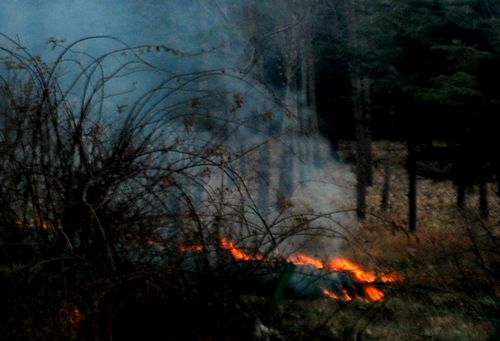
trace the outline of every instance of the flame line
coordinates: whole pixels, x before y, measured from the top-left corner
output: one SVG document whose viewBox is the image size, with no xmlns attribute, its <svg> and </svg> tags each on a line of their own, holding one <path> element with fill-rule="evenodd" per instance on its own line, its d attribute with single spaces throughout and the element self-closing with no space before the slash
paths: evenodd
<svg viewBox="0 0 500 341">
<path fill-rule="evenodd" d="M 326 263 L 319 259 L 307 255 L 301 252 L 288 256 L 287 261 L 297 266 L 311 266 L 319 270 L 327 270 L 335 272 L 343 271 L 351 274 L 354 279 L 361 284 L 364 296 L 370 300 L 375 302 L 380 301 L 385 297 L 384 293 L 373 285 L 378 280 L 383 283 L 399 283 L 403 281 L 402 277 L 395 273 L 383 273 L 378 276 L 372 273 L 366 271 L 359 265 L 345 258 L 337 258 L 331 259 Z M 234 259 L 240 261 L 264 261 L 265 257 L 259 254 L 253 255 L 246 252 L 237 247 L 235 243 L 225 238 L 221 238 L 220 243 L 221 247 L 230 252 Z M 331 291 L 322 287 L 323 296 L 338 300 L 342 300 L 349 302 L 355 298 L 347 292 L 345 288 L 341 289 L 338 294 Z M 181 252 L 199 252 L 205 249 L 202 245 L 180 245 Z"/>
</svg>

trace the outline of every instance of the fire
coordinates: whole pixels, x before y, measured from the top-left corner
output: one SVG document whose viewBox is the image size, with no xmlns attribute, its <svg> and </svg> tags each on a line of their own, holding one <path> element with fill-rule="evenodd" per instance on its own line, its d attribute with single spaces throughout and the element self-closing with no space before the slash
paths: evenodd
<svg viewBox="0 0 500 341">
<path fill-rule="evenodd" d="M 342 271 L 349 272 L 355 280 L 363 284 L 366 284 L 363 289 L 365 295 L 372 301 L 381 301 L 384 297 L 384 293 L 371 284 L 377 282 L 377 277 L 375 274 L 365 271 L 362 267 L 355 263 L 344 258 L 333 258 L 328 263 L 328 269 L 332 271 Z M 319 269 L 324 269 L 325 267 L 324 263 L 320 260 L 306 255 L 302 253 L 298 253 L 288 257 L 288 261 L 299 266 L 309 265 Z M 379 280 L 384 283 L 395 283 L 402 282 L 402 278 L 397 273 L 384 273 L 379 276 Z M 322 291 L 325 297 L 327 297 L 338 300 L 340 299 L 338 295 L 323 287 Z M 345 289 L 341 289 L 342 300 L 350 301 L 354 298 L 349 295 Z"/>
<path fill-rule="evenodd" d="M 381 301 L 384 297 L 384 293 L 375 287 L 371 285 L 369 285 L 364 288 L 364 293 L 373 301 Z"/>
<path fill-rule="evenodd" d="M 352 300 L 353 299 L 348 293 L 346 289 L 342 289 L 341 292 L 343 295 L 344 300 L 348 302 Z"/>
<path fill-rule="evenodd" d="M 309 265 L 314 267 L 318 269 L 323 269 L 324 265 L 322 261 L 306 255 L 302 253 L 297 253 L 299 254 L 290 255 L 292 256 L 288 257 L 288 261 L 296 265 L 302 266 Z"/>
<path fill-rule="evenodd" d="M 380 280 L 384 283 L 399 283 L 403 282 L 403 280 L 401 276 L 395 273 L 385 273 L 387 274 L 383 274 L 380 276 Z"/>
<path fill-rule="evenodd" d="M 372 284 L 378 281 L 384 283 L 399 283 L 403 281 L 402 277 L 395 273 L 383 273 L 378 276 L 372 273 L 366 271 L 359 265 L 345 258 L 334 258 L 325 263 L 321 260 L 307 255 L 301 252 L 288 256 L 287 261 L 298 266 L 311 266 L 319 270 L 326 269 L 335 272 L 342 271 L 350 273 L 355 280 L 361 284 L 364 295 L 370 300 L 375 302 L 380 301 L 384 298 L 384 293 Z M 241 261 L 261 261 L 265 259 L 263 255 L 252 255 L 238 248 L 235 243 L 225 238 L 221 238 L 220 243 L 222 248 L 230 252 L 234 259 Z M 340 289 L 340 293 L 335 293 L 323 287 L 322 292 L 324 296 L 333 299 L 348 302 L 355 298 L 344 289 Z M 180 252 L 199 252 L 204 250 L 203 245 L 190 245 L 180 244 Z"/>
<path fill-rule="evenodd" d="M 262 260 L 265 258 L 261 255 L 251 255 L 243 251 L 236 247 L 236 245 L 232 242 L 224 238 L 222 238 L 220 242 L 223 248 L 229 251 L 236 260 L 252 261 L 255 260 Z"/>
<path fill-rule="evenodd" d="M 324 296 L 332 299 L 339 300 L 341 299 L 338 295 L 327 289 L 324 288 L 323 287 L 322 292 Z M 347 302 L 351 301 L 354 299 L 348 294 L 347 290 L 343 289 L 341 290 L 342 298 L 343 300 Z"/>
<path fill-rule="evenodd" d="M 358 265 L 346 259 L 342 258 L 337 258 L 330 261 L 328 265 L 330 270 L 335 271 L 346 271 L 351 273 L 356 280 L 363 283 L 371 283 L 375 282 L 377 278 L 375 275 L 365 271 Z"/>
<path fill-rule="evenodd" d="M 201 245 L 187 245 L 181 244 L 179 247 L 181 252 L 200 252 L 204 250 L 204 247 Z"/>
<path fill-rule="evenodd" d="M 339 298 L 336 294 L 327 289 L 323 288 L 322 291 L 324 296 L 330 298 L 338 300 Z"/>
</svg>

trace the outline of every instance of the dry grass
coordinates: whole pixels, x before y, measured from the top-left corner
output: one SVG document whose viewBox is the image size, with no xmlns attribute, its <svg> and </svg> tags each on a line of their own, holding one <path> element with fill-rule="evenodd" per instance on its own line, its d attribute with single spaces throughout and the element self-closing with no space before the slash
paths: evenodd
<svg viewBox="0 0 500 341">
<path fill-rule="evenodd" d="M 390 142 L 390 155 L 392 171 L 389 207 L 385 212 L 380 209 L 380 204 L 383 181 L 381 162 L 387 142 L 376 142 L 374 146 L 374 182 L 372 187 L 368 188 L 367 200 L 368 208 L 368 218 L 360 226 L 356 234 L 356 239 L 363 248 L 358 248 L 346 242 L 343 246 L 342 254 L 347 255 L 370 267 L 391 267 L 404 272 L 408 280 L 415 284 L 429 285 L 430 278 L 419 278 L 425 273 L 442 277 L 443 273 L 450 275 L 449 266 L 454 267 L 452 256 L 460 256 L 462 262 L 464 257 L 475 249 L 470 238 L 474 236 L 480 244 L 481 235 L 486 228 L 496 236 L 500 233 L 498 222 L 500 215 L 500 204 L 494 190 L 494 184 L 488 184 L 489 189 L 490 214 L 487 220 L 480 219 L 477 211 L 478 194 L 474 193 L 468 197 L 466 213 L 456 208 L 456 194 L 452 181 L 438 182 L 428 179 L 419 178 L 417 184 L 417 205 L 418 209 L 417 226 L 417 233 L 412 235 L 407 232 L 408 217 L 407 178 L 404 166 L 405 153 L 404 146 Z M 417 275 L 416 268 L 422 273 Z M 475 261 L 474 256 L 469 261 Z"/>
<path fill-rule="evenodd" d="M 277 312 L 280 317 L 276 327 L 287 340 L 302 340 L 306 339 L 315 340 L 487 340 L 493 332 L 494 327 L 492 321 L 484 316 L 485 305 L 491 307 L 495 305 L 495 301 L 477 303 L 462 295 L 439 292 L 419 294 L 408 290 L 397 289 L 381 303 L 368 303 L 357 300 L 346 303 L 330 300 L 326 298 L 314 301 L 287 301 L 280 305 Z"/>
<path fill-rule="evenodd" d="M 365 339 L 386 340 L 422 340 L 486 340 L 500 324 L 499 305 L 500 289 L 499 252 L 498 247 L 500 205 L 492 184 L 488 184 L 489 188 L 490 216 L 486 219 L 480 219 L 478 212 L 478 194 L 473 192 L 468 198 L 466 211 L 459 211 L 456 206 L 456 192 L 451 181 L 436 182 L 430 179 L 419 178 L 417 183 L 418 199 L 417 233 L 412 235 L 407 232 L 407 177 L 404 165 L 406 154 L 404 146 L 396 143 L 376 142 L 374 146 L 374 182 L 367 195 L 368 217 L 360 226 L 355 235 L 355 243 L 344 243 L 341 254 L 365 266 L 372 271 L 395 270 L 405 278 L 404 284 L 385 291 L 387 295 L 383 302 L 363 308 L 374 313 L 360 314 L 364 303 L 356 302 L 350 307 L 343 309 L 327 323 L 335 337 L 344 338 L 337 332 L 349 330 L 349 336 L 362 335 Z M 382 159 L 387 156 L 384 151 L 388 149 L 392 170 L 389 208 L 385 211 L 380 210 L 380 204 L 383 181 Z M 349 144 L 341 145 L 345 157 L 349 157 Z"/>
</svg>

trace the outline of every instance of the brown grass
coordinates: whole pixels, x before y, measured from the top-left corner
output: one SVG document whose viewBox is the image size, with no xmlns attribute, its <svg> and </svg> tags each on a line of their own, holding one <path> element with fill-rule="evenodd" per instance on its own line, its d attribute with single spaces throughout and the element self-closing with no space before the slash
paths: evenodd
<svg viewBox="0 0 500 341">
<path fill-rule="evenodd" d="M 489 218 L 483 219 L 479 216 L 477 191 L 468 196 L 466 209 L 462 211 L 456 208 L 456 192 L 451 181 L 434 181 L 430 179 L 417 178 L 417 203 L 418 211 L 417 232 L 413 234 L 408 233 L 407 222 L 408 203 L 407 196 L 407 176 L 404 164 L 406 152 L 403 144 L 382 141 L 374 143 L 374 182 L 367 195 L 368 217 L 359 227 L 354 236 L 354 243 L 343 243 L 341 254 L 365 266 L 373 271 L 395 270 L 405 278 L 404 284 L 385 289 L 387 295 L 383 302 L 374 304 L 363 309 L 377 311 L 372 315 L 359 314 L 359 308 L 366 303 L 355 302 L 352 308 L 344 309 L 339 313 L 343 318 L 332 317 L 328 324 L 336 337 L 344 337 L 337 332 L 346 329 L 346 323 L 351 326 L 350 336 L 361 334 L 367 339 L 418 340 L 424 339 L 455 340 L 486 340 L 500 324 L 499 306 L 500 290 L 499 228 L 500 206 L 493 184 L 488 184 L 490 209 Z M 382 160 L 388 148 L 392 170 L 389 208 L 384 213 L 380 208 L 383 179 Z M 347 158 L 352 157 L 352 146 L 341 144 L 343 155 Z"/>
</svg>

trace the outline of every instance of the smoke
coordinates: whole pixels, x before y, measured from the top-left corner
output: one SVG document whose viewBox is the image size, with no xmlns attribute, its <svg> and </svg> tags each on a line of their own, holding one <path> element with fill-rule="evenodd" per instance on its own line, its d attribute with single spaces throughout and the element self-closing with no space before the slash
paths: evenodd
<svg viewBox="0 0 500 341">
<path fill-rule="evenodd" d="M 300 32 L 311 18 L 294 9 L 286 2 L 211 0 L 144 1 L 100 0 L 49 1 L 13 0 L 2 3 L 0 14 L 0 31 L 18 42 L 34 54 L 48 59 L 60 52 L 60 47 L 54 48 L 54 40 L 61 46 L 88 36 L 110 36 L 119 40 L 107 39 L 93 40 L 80 44 L 67 56 L 80 60 L 87 58 L 85 54 L 98 56 L 110 50 L 123 48 L 125 42 L 129 47 L 140 46 L 124 55 L 116 55 L 103 64 L 104 72 L 109 75 L 133 53 L 156 68 L 146 71 L 136 70 L 130 75 L 125 71 L 106 87 L 108 121 L 110 125 L 120 114 L 116 107 L 131 105 L 144 93 L 160 84 L 166 88 L 176 89 L 168 99 L 170 107 L 160 113 L 174 117 L 189 117 L 164 134 L 172 139 L 180 135 L 194 147 L 215 146 L 221 150 L 220 162 L 227 165 L 223 171 L 215 172 L 194 166 L 190 171 L 197 184 L 191 184 L 191 194 L 198 199 L 198 209 L 213 212 L 219 210 L 215 199 L 224 201 L 235 218 L 220 229 L 224 232 L 244 238 L 253 237 L 260 241 L 259 250 L 287 254 L 300 249 L 330 257 L 338 248 L 338 238 L 345 226 L 355 225 L 351 214 L 343 212 L 351 197 L 353 177 L 345 165 L 331 159 L 330 146 L 311 122 L 317 121 L 314 107 L 306 97 L 307 82 L 303 51 L 299 51 Z M 180 77 L 183 86 L 176 86 L 177 78 L 163 84 L 165 77 L 187 74 L 192 76 Z M 74 75 L 62 71 L 63 79 L 69 85 Z M 240 206 L 242 196 L 247 201 Z M 207 72 L 206 76 L 193 74 Z"/>
</svg>

